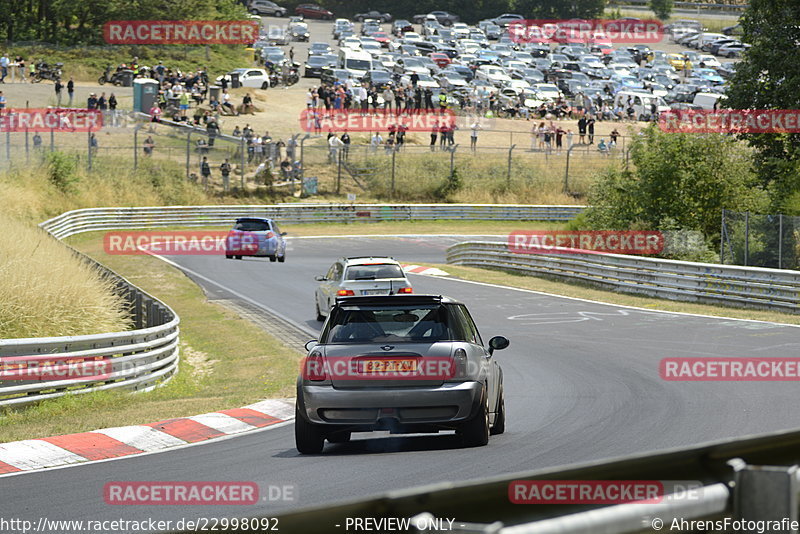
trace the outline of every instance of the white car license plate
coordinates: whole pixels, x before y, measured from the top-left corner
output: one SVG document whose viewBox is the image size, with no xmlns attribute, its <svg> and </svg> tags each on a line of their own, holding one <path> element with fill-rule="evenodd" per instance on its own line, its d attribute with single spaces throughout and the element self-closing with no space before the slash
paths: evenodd
<svg viewBox="0 0 800 534">
<path fill-rule="evenodd" d="M 362 290 L 362 295 L 383 295 L 387 294 L 387 290 Z"/>
</svg>

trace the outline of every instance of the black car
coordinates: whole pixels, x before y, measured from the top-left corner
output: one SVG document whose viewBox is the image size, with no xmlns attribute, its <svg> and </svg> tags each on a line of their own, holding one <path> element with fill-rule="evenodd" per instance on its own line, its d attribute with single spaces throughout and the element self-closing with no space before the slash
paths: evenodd
<svg viewBox="0 0 800 534">
<path fill-rule="evenodd" d="M 388 13 L 384 13 L 373 10 L 364 13 L 356 14 L 353 19 L 360 22 L 370 19 L 378 20 L 383 23 L 388 22 L 392 20 L 392 16 Z"/>
<path fill-rule="evenodd" d="M 333 84 L 336 82 L 345 83 L 349 80 L 351 76 L 349 71 L 345 69 L 323 68 L 321 72 L 320 78 L 322 83 L 329 84 Z"/>
<path fill-rule="evenodd" d="M 370 70 L 363 76 L 362 81 L 382 90 L 386 88 L 394 85 L 392 74 L 388 71 L 384 70 Z"/>
<path fill-rule="evenodd" d="M 308 59 L 304 66 L 304 72 L 303 76 L 306 78 L 317 78 L 321 77 L 322 71 L 329 66 L 329 64 L 325 56 L 321 55 L 311 55 Z"/>
<path fill-rule="evenodd" d="M 419 14 L 414 16 L 412 20 L 418 24 L 423 24 L 427 18 L 428 15 L 433 15 L 440 24 L 444 26 L 449 26 L 456 22 L 460 20 L 459 16 L 445 11 L 433 11 L 426 14 Z"/>
<path fill-rule="evenodd" d="M 394 22 L 392 26 L 392 33 L 397 36 L 402 36 L 406 32 L 413 32 L 414 30 L 413 25 L 408 21 L 404 19 L 399 19 Z"/>
</svg>

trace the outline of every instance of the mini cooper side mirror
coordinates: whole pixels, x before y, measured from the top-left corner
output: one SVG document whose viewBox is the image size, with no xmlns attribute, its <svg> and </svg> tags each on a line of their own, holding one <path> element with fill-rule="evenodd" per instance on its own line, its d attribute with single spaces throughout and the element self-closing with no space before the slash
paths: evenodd
<svg viewBox="0 0 800 534">
<path fill-rule="evenodd" d="M 310 341 L 306 342 L 304 346 L 306 350 L 310 352 L 317 344 L 318 346 L 318 341 L 316 340 L 308 340 Z"/>
<path fill-rule="evenodd" d="M 492 354 L 496 350 L 502 350 L 508 347 L 510 343 L 508 339 L 502 336 L 496 336 L 491 338 L 489 342 L 489 353 Z"/>
<path fill-rule="evenodd" d="M 326 279 L 326 277 L 322 275 L 318 275 L 317 277 L 316 275 L 314 279 L 317 281 L 325 281 Z"/>
</svg>

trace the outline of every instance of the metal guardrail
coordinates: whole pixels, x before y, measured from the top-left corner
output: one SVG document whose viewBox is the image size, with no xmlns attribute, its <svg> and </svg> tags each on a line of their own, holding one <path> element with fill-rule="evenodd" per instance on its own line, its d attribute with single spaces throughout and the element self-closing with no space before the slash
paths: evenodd
<svg viewBox="0 0 800 534">
<path fill-rule="evenodd" d="M 704 10 L 730 12 L 742 12 L 750 6 L 746 4 L 727 4 L 677 1 L 673 3 L 674 8 L 679 9 L 690 9 L 698 11 Z M 649 6 L 650 0 L 613 0 L 608 7 L 615 8 L 629 5 L 644 6 Z"/>
<path fill-rule="evenodd" d="M 798 465 L 800 461 L 800 430 L 795 430 L 721 441 L 616 459 L 591 462 L 556 468 L 506 474 L 469 482 L 445 482 L 413 489 L 392 491 L 374 497 L 327 506 L 288 511 L 277 516 L 281 530 L 311 534 L 324 534 L 341 530 L 349 518 L 416 518 L 429 517 L 454 519 L 453 527 L 445 530 L 452 534 L 480 533 L 487 534 L 582 534 L 642 532 L 652 533 L 660 530 L 651 525 L 661 522 L 663 532 L 758 532 L 756 525 L 746 528 L 671 527 L 673 520 L 764 521 L 798 520 Z M 667 489 L 673 482 L 689 491 L 668 492 L 660 502 L 635 501 L 622 504 L 570 504 L 567 499 L 539 504 L 514 504 L 510 498 L 510 488 L 515 481 L 660 481 Z M 797 532 L 789 529 L 771 528 L 770 532 Z M 410 532 L 430 532 L 411 528 Z"/>
<path fill-rule="evenodd" d="M 147 391 L 170 380 L 178 372 L 179 350 L 179 318 L 171 308 L 95 261 L 73 249 L 74 253 L 94 267 L 114 283 L 116 293 L 126 301 L 134 324 L 134 330 L 90 335 L 42 338 L 0 339 L 0 372 L 9 373 L 0 384 L 0 406 L 16 407 L 73 393 L 83 393 L 113 389 L 132 391 Z"/>
<path fill-rule="evenodd" d="M 82 232 L 128 228 L 152 228 L 182 226 L 192 227 L 230 225 L 234 218 L 250 216 L 274 218 L 283 223 L 345 223 L 424 220 L 519 220 L 560 222 L 571 220 L 586 208 L 582 206 L 488 205 L 442 204 L 289 204 L 271 205 L 183 206 L 114 208 L 93 208 L 70 211 L 42 223 L 42 227 L 60 239 Z"/>
<path fill-rule="evenodd" d="M 670 299 L 731 305 L 796 313 L 800 310 L 800 271 L 796 271 L 687 262 L 627 255 L 575 253 L 545 254 L 511 253 L 506 243 L 469 241 L 450 246 L 447 252 L 447 261 L 454 264 L 501 269 L 524 274 L 546 275 L 570 280 L 599 284 L 620 291 Z"/>
</svg>

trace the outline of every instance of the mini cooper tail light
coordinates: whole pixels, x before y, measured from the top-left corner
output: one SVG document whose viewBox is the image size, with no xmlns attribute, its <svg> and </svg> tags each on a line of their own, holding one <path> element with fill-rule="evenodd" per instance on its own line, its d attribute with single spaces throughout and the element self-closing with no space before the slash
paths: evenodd
<svg viewBox="0 0 800 534">
<path fill-rule="evenodd" d="M 453 374 L 453 378 L 458 379 L 463 379 L 467 377 L 467 367 L 468 361 L 466 352 L 463 348 L 459 348 L 455 350 L 453 356 L 453 360 L 455 368 Z"/>
<path fill-rule="evenodd" d="M 266 239 L 270 239 L 274 237 L 275 237 L 275 235 L 272 231 L 268 231 L 265 236 Z"/>
<path fill-rule="evenodd" d="M 399 289 L 398 293 L 401 294 L 409 294 L 413 293 L 413 289 L 410 287 L 403 287 Z"/>
<path fill-rule="evenodd" d="M 355 294 L 353 290 L 345 289 L 341 289 L 337 291 L 337 296 L 354 296 Z"/>
<path fill-rule="evenodd" d="M 312 352 L 305 360 L 303 371 L 305 378 L 310 381 L 324 381 L 328 379 L 327 372 L 325 365 L 325 361 L 322 355 L 318 352 Z"/>
</svg>

